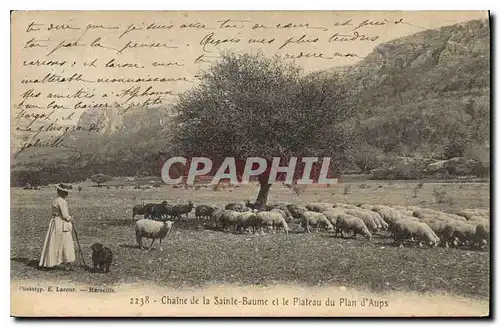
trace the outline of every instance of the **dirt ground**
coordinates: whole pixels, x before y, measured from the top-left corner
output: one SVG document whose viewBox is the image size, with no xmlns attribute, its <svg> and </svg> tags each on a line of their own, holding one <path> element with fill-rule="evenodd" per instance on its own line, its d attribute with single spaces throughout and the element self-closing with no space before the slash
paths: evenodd
<svg viewBox="0 0 500 327">
<path fill-rule="evenodd" d="M 78 283 L 107 284 L 146 282 L 171 287 L 194 286 L 216 284 L 247 285 L 267 285 L 283 283 L 320 286 L 341 285 L 375 292 L 407 291 L 448 293 L 475 298 L 486 299 L 489 295 L 490 252 L 448 248 L 434 248 L 394 247 L 387 233 L 376 234 L 372 241 L 336 238 L 330 233 L 302 234 L 298 228 L 288 235 L 282 234 L 253 235 L 214 231 L 193 218 L 185 222 L 175 222 L 172 234 L 150 251 L 140 250 L 136 246 L 131 210 L 133 205 L 146 201 L 186 202 L 190 199 L 195 204 L 210 203 L 218 205 L 255 198 L 259 186 L 251 184 L 237 188 L 214 191 L 209 187 L 196 190 L 175 189 L 170 186 L 137 191 L 132 186 L 104 188 L 85 186 L 81 192 L 74 190 L 68 197 L 70 212 L 74 218 L 80 242 L 88 265 L 91 261 L 90 245 L 97 241 L 113 249 L 115 259 L 110 274 L 93 274 L 80 268 L 70 271 L 41 271 L 36 268 L 50 218 L 50 205 L 55 196 L 54 187 L 48 187 L 37 190 L 11 189 L 11 279 L 52 279 Z M 414 205 L 452 212 L 464 208 L 489 208 L 489 183 L 425 183 L 420 187 L 414 182 L 363 181 L 324 187 L 309 187 L 299 196 L 281 185 L 271 187 L 269 202 L 340 202 L 357 204 Z M 439 201 L 434 194 L 436 188 L 443 191 L 445 195 Z"/>
</svg>

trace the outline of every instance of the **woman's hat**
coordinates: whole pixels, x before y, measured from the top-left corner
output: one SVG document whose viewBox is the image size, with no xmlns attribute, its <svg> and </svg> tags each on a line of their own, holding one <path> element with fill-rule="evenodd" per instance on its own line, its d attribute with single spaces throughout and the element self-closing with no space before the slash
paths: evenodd
<svg viewBox="0 0 500 327">
<path fill-rule="evenodd" d="M 56 188 L 57 190 L 62 191 L 68 193 L 69 193 L 70 189 L 69 191 L 69 187 L 61 183 L 57 185 Z"/>
</svg>

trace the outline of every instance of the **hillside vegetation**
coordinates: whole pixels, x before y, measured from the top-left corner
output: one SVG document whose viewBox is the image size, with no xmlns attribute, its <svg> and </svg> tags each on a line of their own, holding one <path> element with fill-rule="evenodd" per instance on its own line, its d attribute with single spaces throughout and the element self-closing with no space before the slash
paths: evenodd
<svg viewBox="0 0 500 327">
<path fill-rule="evenodd" d="M 362 169 L 374 169 L 396 156 L 422 157 L 437 159 L 447 159 L 463 156 L 474 159 L 487 165 L 489 161 L 490 87 L 490 33 L 488 20 L 477 20 L 465 23 L 423 32 L 380 45 L 366 59 L 344 71 L 344 77 L 352 92 L 349 99 L 357 115 L 352 121 L 359 136 L 353 155 L 354 162 Z"/>
</svg>

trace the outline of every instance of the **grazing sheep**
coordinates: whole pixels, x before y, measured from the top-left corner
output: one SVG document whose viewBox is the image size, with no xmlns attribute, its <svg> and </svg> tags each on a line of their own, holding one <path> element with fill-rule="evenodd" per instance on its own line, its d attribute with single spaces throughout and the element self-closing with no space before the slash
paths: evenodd
<svg viewBox="0 0 500 327">
<path fill-rule="evenodd" d="M 376 223 L 371 214 L 362 209 L 357 208 L 359 209 L 346 209 L 345 213 L 362 219 L 365 224 L 370 231 L 373 232 L 377 231 L 378 229 L 382 227 L 381 225 Z"/>
<path fill-rule="evenodd" d="M 473 245 L 475 239 L 476 233 L 476 225 L 470 224 L 471 223 L 460 222 L 456 222 L 455 224 L 455 228 L 453 234 L 453 235 L 460 243 L 460 245 L 470 246 Z"/>
<path fill-rule="evenodd" d="M 388 224 L 389 228 L 398 220 L 402 219 L 403 215 L 398 211 L 392 208 L 388 207 L 379 207 L 375 206 L 372 210 L 378 213 L 387 224 Z"/>
<path fill-rule="evenodd" d="M 455 221 L 448 219 L 437 219 L 430 217 L 426 217 L 428 218 L 423 218 L 419 220 L 422 223 L 426 223 L 435 233 L 441 240 L 440 244 L 443 246 L 448 247 L 451 241 L 453 243 L 453 236 L 455 228 Z"/>
<path fill-rule="evenodd" d="M 474 216 L 469 216 L 467 219 L 467 221 L 472 222 L 485 222 L 489 223 L 490 216 L 489 218 L 489 216 L 473 215 Z"/>
<path fill-rule="evenodd" d="M 132 210 L 132 217 L 134 220 L 136 214 L 137 215 L 141 215 L 145 216 L 150 212 L 152 207 L 153 207 L 158 204 L 152 203 L 143 204 L 135 205 Z M 167 203 L 167 201 L 163 201 L 162 203 Z"/>
<path fill-rule="evenodd" d="M 246 231 L 249 227 L 252 227 L 255 232 L 256 224 L 256 220 L 255 213 L 252 211 L 245 211 L 247 212 L 242 212 L 237 215 L 235 223 L 237 229 L 238 229 L 242 232 Z"/>
<path fill-rule="evenodd" d="M 321 213 L 309 211 L 307 211 L 302 214 L 302 227 L 305 229 L 306 233 L 310 233 L 310 226 L 314 227 L 317 231 L 320 228 L 324 228 L 328 230 L 333 231 L 334 228 L 331 222 Z"/>
<path fill-rule="evenodd" d="M 413 211 L 404 209 L 398 209 L 394 208 L 403 215 L 406 216 L 411 216 L 409 217 L 413 216 Z"/>
<path fill-rule="evenodd" d="M 372 217 L 377 224 L 382 230 L 387 230 L 389 226 L 384 220 L 378 212 L 367 210 L 372 216 Z"/>
<path fill-rule="evenodd" d="M 384 205 L 373 205 L 372 209 L 370 210 L 377 212 L 382 209 L 385 209 L 396 210 L 391 207 Z"/>
<path fill-rule="evenodd" d="M 470 220 L 471 217 L 475 217 L 479 216 L 484 217 L 488 217 L 489 219 L 489 210 L 485 209 L 464 209 L 457 213 L 457 215 L 464 217 L 468 220 Z"/>
<path fill-rule="evenodd" d="M 231 210 L 224 210 L 220 215 L 219 220 L 218 218 L 218 223 L 220 223 L 221 227 L 222 230 L 226 230 L 230 228 L 231 227 L 233 227 L 233 231 L 235 231 L 236 227 L 237 220 L 240 213 L 239 211 Z"/>
<path fill-rule="evenodd" d="M 283 210 L 275 208 L 275 209 L 268 210 L 271 212 L 277 212 L 281 214 L 283 218 L 287 219 L 285 218 L 287 218 L 286 214 Z"/>
<path fill-rule="evenodd" d="M 419 218 L 408 215 L 402 214 L 401 217 L 400 221 L 402 219 L 414 221 L 419 222 L 420 220 Z"/>
<path fill-rule="evenodd" d="M 216 229 L 219 225 L 219 223 L 222 216 L 227 210 L 225 209 L 216 208 L 212 213 L 210 219 Z"/>
<path fill-rule="evenodd" d="M 359 207 L 363 209 L 370 210 L 372 210 L 374 207 L 374 205 L 370 204 L 360 204 Z"/>
<path fill-rule="evenodd" d="M 225 207 L 226 210 L 230 210 L 242 212 L 247 210 L 247 207 L 245 205 L 236 203 L 228 203 Z"/>
<path fill-rule="evenodd" d="M 108 273 L 110 269 L 111 263 L 112 265 L 113 255 L 112 250 L 100 243 L 94 243 L 91 247 L 92 251 L 93 273 L 98 271 Z"/>
<path fill-rule="evenodd" d="M 134 221 L 135 215 L 144 215 L 147 211 L 147 209 L 144 204 L 138 204 L 140 205 L 135 205 L 132 210 L 132 218 Z"/>
<path fill-rule="evenodd" d="M 307 211 L 308 211 L 306 207 L 301 205 L 288 204 L 286 207 L 289 211 L 294 219 L 301 219 L 303 213 Z"/>
<path fill-rule="evenodd" d="M 267 226 L 273 228 L 283 228 L 286 234 L 288 234 L 289 230 L 288 224 L 287 223 L 285 219 L 281 213 L 276 211 L 263 211 L 256 213 L 256 215 L 255 215 L 258 226 Z"/>
<path fill-rule="evenodd" d="M 440 241 L 438 237 L 427 224 L 421 222 L 403 218 L 395 222 L 391 228 L 391 232 L 393 235 L 395 244 L 401 243 L 405 239 L 415 239 L 427 244 L 432 247 L 438 245 Z"/>
<path fill-rule="evenodd" d="M 211 217 L 215 209 L 216 209 L 215 206 L 205 205 L 198 205 L 195 210 L 195 215 L 196 219 L 202 219 Z"/>
<path fill-rule="evenodd" d="M 257 202 L 253 202 L 253 203 L 249 200 L 247 199 L 245 202 L 245 206 L 253 210 L 256 209 L 260 209 L 258 208 L 258 204 Z"/>
<path fill-rule="evenodd" d="M 451 219 L 459 221 L 466 222 L 467 220 L 466 218 L 458 215 L 447 213 L 442 212 L 441 214 Z"/>
<path fill-rule="evenodd" d="M 437 219 L 449 219 L 462 221 L 466 221 L 466 218 L 461 216 L 447 213 L 430 209 L 421 209 L 413 211 L 413 216 L 419 218 L 437 217 Z"/>
<path fill-rule="evenodd" d="M 345 209 L 343 208 L 333 208 L 333 209 L 326 211 L 325 211 L 322 213 L 335 228 L 337 220 L 337 219 L 339 215 L 344 214 L 345 214 Z"/>
<path fill-rule="evenodd" d="M 286 216 L 285 219 L 287 222 L 287 223 L 292 221 L 294 217 L 293 216 L 289 209 L 287 208 L 288 204 L 284 203 L 278 203 L 276 204 L 266 205 L 265 210 L 259 210 L 262 211 L 271 211 L 274 209 L 278 209 L 284 212 Z"/>
<path fill-rule="evenodd" d="M 285 210 L 277 208 L 275 208 L 269 211 L 275 212 L 279 212 L 287 222 L 287 223 L 292 221 L 293 219 L 293 217 L 289 211 L 285 206 Z"/>
<path fill-rule="evenodd" d="M 477 246 L 482 247 L 490 243 L 490 229 L 489 225 L 485 224 L 477 224 L 474 238 L 474 242 Z"/>
<path fill-rule="evenodd" d="M 321 213 L 321 212 L 333 209 L 333 204 L 323 203 L 309 203 L 305 205 L 306 209 L 310 211 Z"/>
<path fill-rule="evenodd" d="M 334 209 L 335 208 L 339 208 L 354 209 L 358 209 L 359 207 L 355 205 L 342 203 L 337 203 L 333 204 Z"/>
<path fill-rule="evenodd" d="M 189 200 L 188 204 L 176 204 L 168 211 L 170 211 L 170 215 L 175 218 L 182 218 L 182 215 L 186 214 L 186 219 L 187 219 L 189 214 L 192 210 L 194 208 L 194 204 L 190 201 Z"/>
<path fill-rule="evenodd" d="M 366 239 L 370 240 L 372 239 L 372 235 L 365 224 L 362 219 L 346 214 L 342 214 L 337 217 L 336 231 L 335 233 L 336 235 L 340 233 L 342 237 L 344 237 L 343 232 L 353 232 L 352 238 L 356 238 L 357 234 L 363 235 Z"/>
<path fill-rule="evenodd" d="M 162 220 L 164 216 L 168 215 L 169 213 L 168 207 L 169 207 L 167 201 L 163 201 L 162 203 L 158 204 L 149 204 L 145 207 L 146 213 L 145 211 L 144 218 L 147 219 L 158 220 Z"/>
<path fill-rule="evenodd" d="M 141 249 L 143 248 L 142 242 L 142 238 L 153 239 L 148 249 L 152 249 L 151 248 L 156 239 L 159 239 L 161 245 L 162 240 L 169 234 L 172 228 L 173 222 L 171 221 L 160 222 L 152 220 L 145 219 L 141 219 L 136 222 L 135 227 L 136 240 L 138 244 Z"/>
</svg>

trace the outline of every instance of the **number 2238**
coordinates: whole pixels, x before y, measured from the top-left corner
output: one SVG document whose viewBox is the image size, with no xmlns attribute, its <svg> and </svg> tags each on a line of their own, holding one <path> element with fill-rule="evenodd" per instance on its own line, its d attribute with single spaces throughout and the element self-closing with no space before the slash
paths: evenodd
<svg viewBox="0 0 500 327">
<path fill-rule="evenodd" d="M 142 306 L 150 303 L 149 297 L 147 296 L 143 297 L 140 297 L 130 298 L 130 302 L 129 304 L 133 305 L 137 305 Z"/>
</svg>

